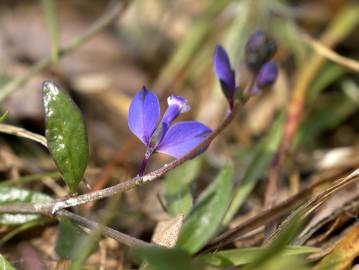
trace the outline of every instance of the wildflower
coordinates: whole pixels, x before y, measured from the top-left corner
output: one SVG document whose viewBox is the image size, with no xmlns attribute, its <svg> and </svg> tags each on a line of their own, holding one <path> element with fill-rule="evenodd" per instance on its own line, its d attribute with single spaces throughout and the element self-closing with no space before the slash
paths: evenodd
<svg viewBox="0 0 359 270">
<path fill-rule="evenodd" d="M 141 90 L 136 94 L 132 101 L 129 109 L 128 124 L 130 130 L 135 135 L 143 142 L 146 147 L 146 153 L 140 170 L 139 175 L 143 175 L 145 169 L 148 161 L 153 153 L 158 152 L 169 155 L 178 159 L 190 151 L 198 145 L 211 133 L 211 129 L 201 123 L 194 121 L 184 121 L 173 124 L 173 121 L 182 113 L 187 112 L 190 108 L 185 98 L 173 95 L 167 98 L 168 107 L 159 123 L 160 113 L 160 107 L 158 99 L 156 95 L 143 86 Z"/>
</svg>

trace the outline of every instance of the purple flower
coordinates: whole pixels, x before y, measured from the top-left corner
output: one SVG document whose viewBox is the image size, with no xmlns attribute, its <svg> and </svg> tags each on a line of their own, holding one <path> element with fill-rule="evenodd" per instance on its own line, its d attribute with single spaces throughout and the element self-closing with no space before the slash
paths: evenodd
<svg viewBox="0 0 359 270">
<path fill-rule="evenodd" d="M 245 47 L 245 60 L 248 68 L 253 72 L 257 73 L 265 63 L 269 61 L 273 56 L 276 50 L 276 46 L 275 42 L 268 37 L 263 31 L 257 31 L 251 35 L 248 40 Z"/>
<path fill-rule="evenodd" d="M 263 89 L 272 85 L 276 81 L 278 74 L 278 67 L 276 62 L 274 61 L 270 61 L 263 65 L 258 74 L 255 85 L 254 86 L 251 90 L 251 94 L 256 94 L 262 90 Z"/>
<path fill-rule="evenodd" d="M 234 98 L 236 89 L 235 80 L 235 72 L 232 68 L 230 64 L 230 61 L 227 53 L 223 47 L 219 45 L 217 45 L 215 49 L 214 58 L 214 70 L 218 79 L 219 79 L 223 93 L 224 93 L 229 103 L 231 108 L 233 107 Z"/>
<path fill-rule="evenodd" d="M 180 158 L 198 145 L 211 133 L 211 129 L 201 123 L 194 121 L 184 121 L 172 125 L 173 121 L 182 113 L 187 112 L 190 108 L 185 98 L 178 96 L 172 96 L 168 97 L 168 107 L 159 123 L 160 113 L 160 107 L 158 99 L 156 95 L 143 86 L 141 90 L 134 97 L 130 105 L 128 119 L 128 125 L 132 133 L 138 137 L 145 145 L 147 149 L 139 174 L 143 175 L 147 163 L 152 154 L 156 152 L 161 152 L 176 158 Z"/>
</svg>

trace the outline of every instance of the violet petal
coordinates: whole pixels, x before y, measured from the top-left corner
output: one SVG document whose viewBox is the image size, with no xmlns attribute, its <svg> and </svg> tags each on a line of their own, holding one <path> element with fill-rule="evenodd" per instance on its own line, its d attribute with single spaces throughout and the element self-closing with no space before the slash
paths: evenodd
<svg viewBox="0 0 359 270">
<path fill-rule="evenodd" d="M 232 99 L 234 95 L 235 89 L 235 73 L 233 69 L 231 67 L 229 58 L 227 53 L 223 47 L 219 45 L 217 45 L 215 50 L 214 59 L 214 68 L 216 75 L 221 83 L 222 89 L 228 99 Z"/>
<path fill-rule="evenodd" d="M 175 96 L 173 95 L 168 97 L 167 101 L 168 103 L 168 107 L 161 121 L 161 122 L 167 124 L 165 125 L 170 126 L 171 124 L 175 119 L 177 117 L 182 113 L 186 112 L 190 110 L 190 106 L 187 104 L 188 100 L 180 96 Z"/>
<path fill-rule="evenodd" d="M 155 130 L 159 120 L 160 112 L 160 107 L 158 99 L 156 95 L 143 86 L 141 90 L 135 95 L 131 103 L 129 108 L 128 119 L 128 125 L 131 132 L 135 135 L 147 146 L 149 145 L 151 136 Z"/>
<path fill-rule="evenodd" d="M 190 151 L 203 141 L 211 132 L 211 129 L 201 123 L 194 121 L 185 121 L 174 124 L 168 131 L 159 145 L 155 151 L 167 154 L 176 158 L 180 158 L 181 157 Z"/>
</svg>

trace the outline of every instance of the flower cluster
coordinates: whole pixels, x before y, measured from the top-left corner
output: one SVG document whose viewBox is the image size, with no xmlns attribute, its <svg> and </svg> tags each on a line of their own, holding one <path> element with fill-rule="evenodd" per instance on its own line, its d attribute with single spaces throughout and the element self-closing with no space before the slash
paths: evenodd
<svg viewBox="0 0 359 270">
<path fill-rule="evenodd" d="M 173 124 L 174 120 L 182 113 L 189 111 L 190 108 L 185 98 L 173 95 L 167 98 L 168 106 L 160 122 L 160 106 L 159 101 L 156 95 L 143 86 L 141 90 L 135 95 L 130 105 L 128 119 L 128 125 L 132 133 L 138 137 L 143 142 L 146 147 L 146 153 L 140 170 L 139 175 L 143 175 L 145 169 L 148 161 L 154 152 L 158 152 L 166 154 L 176 158 L 180 158 L 198 145 L 211 133 L 211 129 L 201 123 L 194 121 L 184 121 Z"/>
<path fill-rule="evenodd" d="M 278 67 L 276 63 L 271 60 L 276 50 L 276 45 L 263 31 L 258 31 L 252 34 L 246 44 L 245 51 L 245 57 L 246 65 L 250 72 L 254 75 L 255 81 L 249 90 L 249 94 L 253 95 L 270 86 L 275 82 L 278 74 Z M 231 109 L 233 106 L 237 90 L 235 78 L 235 72 L 232 67 L 227 53 L 222 46 L 218 45 L 215 50 L 214 59 L 214 68 L 216 75 L 220 82 L 222 90 L 228 101 Z"/>
<path fill-rule="evenodd" d="M 187 112 L 190 108 L 185 98 L 173 95 L 167 98 L 168 107 L 160 121 L 160 108 L 159 101 L 156 95 L 143 86 L 141 90 L 134 97 L 130 105 L 128 119 L 128 125 L 132 133 L 138 137 L 146 147 L 145 155 L 139 173 L 140 177 L 143 175 L 149 159 L 154 153 L 158 152 L 166 154 L 178 159 L 182 157 L 204 141 L 212 131 L 206 126 L 201 123 L 194 121 L 184 121 L 173 124 L 174 120 L 182 113 Z M 278 73 L 278 68 L 276 63 L 271 60 L 276 50 L 276 45 L 263 32 L 259 31 L 250 36 L 245 49 L 247 67 L 253 75 L 254 80 L 246 94 L 253 95 L 257 93 L 261 90 L 273 84 L 277 77 Z M 214 69 L 231 109 L 233 108 L 237 90 L 235 78 L 235 72 L 231 66 L 229 56 L 223 47 L 217 46 L 215 50 L 214 61 Z"/>
</svg>

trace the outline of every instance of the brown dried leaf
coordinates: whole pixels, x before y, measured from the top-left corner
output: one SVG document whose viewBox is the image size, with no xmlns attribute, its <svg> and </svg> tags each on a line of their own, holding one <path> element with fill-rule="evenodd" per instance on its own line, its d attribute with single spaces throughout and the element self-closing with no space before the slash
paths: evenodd
<svg viewBox="0 0 359 270">
<path fill-rule="evenodd" d="M 350 269 L 351 265 L 353 261 L 359 254 L 359 223 L 354 226 L 343 235 L 341 239 L 332 251 L 328 255 L 315 266 L 313 270 L 329 269 L 334 270 L 341 270 Z"/>
<path fill-rule="evenodd" d="M 176 216 L 176 217 L 158 222 L 153 235 L 152 238 L 153 243 L 155 243 L 162 246 L 170 248 L 175 246 L 184 220 L 184 215 L 180 214 Z"/>
</svg>

